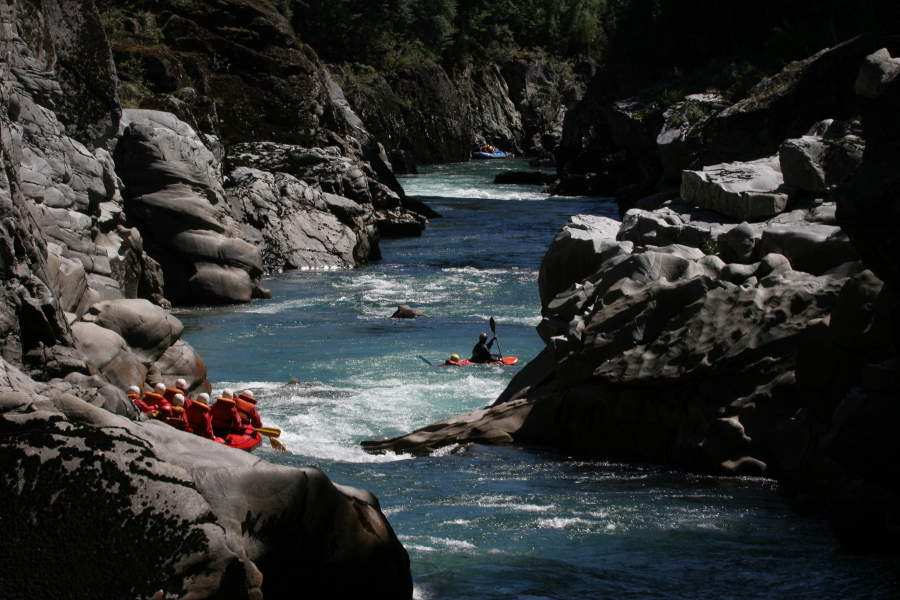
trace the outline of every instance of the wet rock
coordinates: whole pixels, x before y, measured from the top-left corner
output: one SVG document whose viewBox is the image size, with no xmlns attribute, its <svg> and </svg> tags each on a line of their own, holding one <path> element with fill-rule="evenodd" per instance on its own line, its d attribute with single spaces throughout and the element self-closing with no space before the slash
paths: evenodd
<svg viewBox="0 0 900 600">
<path fill-rule="evenodd" d="M 413 308 L 408 305 L 399 305 L 397 309 L 391 316 L 391 318 L 408 319 L 412 319 L 425 316 L 425 313 L 419 310 Z"/>
</svg>

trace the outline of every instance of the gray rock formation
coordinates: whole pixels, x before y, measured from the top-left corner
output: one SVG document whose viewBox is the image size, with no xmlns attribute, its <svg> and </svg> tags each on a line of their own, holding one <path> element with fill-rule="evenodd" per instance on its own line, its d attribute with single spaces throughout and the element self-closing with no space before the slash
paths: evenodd
<svg viewBox="0 0 900 600">
<path fill-rule="evenodd" d="M 350 199 L 323 193 L 320 189 L 283 172 L 273 173 L 245 167 L 238 167 L 229 173 L 226 195 L 229 213 L 241 226 L 243 238 L 260 248 L 264 269 L 269 274 L 295 269 L 313 269 L 350 268 L 368 260 L 372 254 L 378 252 L 378 238 L 370 239 L 364 218 L 365 209 Z"/>
<path fill-rule="evenodd" d="M 343 223 L 352 229 L 357 239 L 354 249 L 355 264 L 361 264 L 381 257 L 377 242 L 380 236 L 420 235 L 427 223 L 426 217 L 405 208 L 403 199 L 387 186 L 379 182 L 375 173 L 369 163 L 343 156 L 337 147 L 321 148 L 308 148 L 283 144 L 261 142 L 236 145 L 229 149 L 228 162 L 230 170 L 245 167 L 273 173 L 286 173 L 328 194 L 324 198 L 325 206 Z M 349 202 L 334 197 L 345 197 Z"/>
<path fill-rule="evenodd" d="M 5 565 L 0 591 L 7 598 L 26 596 L 84 598 L 152 597 L 155 593 L 171 597 L 288 597 L 300 590 L 315 597 L 375 594 L 380 597 L 412 598 L 408 556 L 381 512 L 376 499 L 366 491 L 332 484 L 321 471 L 277 466 L 157 422 L 136 423 L 90 405 L 67 393 L 43 394 L 19 372 L 3 360 L 0 393 L 0 423 L 6 435 L 0 437 L 0 451 L 5 467 L 0 486 L 5 502 L 1 509 L 9 543 L 0 553 Z M 53 577 L 35 577 L 35 554 L 55 565 Z"/>
<path fill-rule="evenodd" d="M 266 295 L 258 283 L 263 270 L 259 250 L 239 237 L 236 223 L 226 217 L 220 162 L 189 126 L 169 113 L 143 110 L 126 110 L 123 116 L 123 132 L 118 141 L 115 154 L 117 172 L 125 184 L 126 214 L 145 232 L 147 248 L 164 270 L 167 296 L 178 304 L 193 304 L 243 302 Z"/>
<path fill-rule="evenodd" d="M 779 160 L 785 183 L 788 187 L 804 191 L 820 196 L 829 194 L 830 190 L 846 181 L 858 168 L 861 162 L 865 143 L 854 124 L 842 124 L 830 119 L 817 124 L 804 136 L 784 141 L 779 150 Z"/>
<path fill-rule="evenodd" d="M 0 178 L 0 275 L 5 283 L 0 291 L 0 479 L 0 517 L 10 541 L 1 552 L 0 597 L 126 598 L 131 597 L 284 597 L 302 590 L 312 596 L 373 594 L 385 597 L 412 597 L 408 558 L 370 493 L 335 486 L 320 472 L 275 466 L 157 422 L 134 423 L 135 409 L 122 392 L 125 385 L 187 378 L 193 390 L 209 389 L 202 359 L 179 337 L 183 326 L 163 309 L 136 295 L 166 306 L 159 266 L 144 251 L 145 238 L 127 220 L 110 153 L 98 146 L 119 122 L 115 77 L 94 4 L 61 0 L 38 3 L 15 0 L 0 4 Z M 131 128 L 132 156 L 145 156 L 152 175 L 131 164 L 131 190 L 146 203 L 137 212 L 179 222 L 167 232 L 154 228 L 147 247 L 169 242 L 185 255 L 209 259 L 211 279 L 223 280 L 222 267 L 260 262 L 255 247 L 233 243 L 220 233 L 228 223 L 212 207 L 224 203 L 216 163 L 167 116 L 157 119 L 170 125 L 142 138 Z M 37 566 L 53 563 L 51 577 Z"/>
<path fill-rule="evenodd" d="M 662 165 L 664 183 L 677 183 L 681 182 L 681 171 L 689 169 L 695 169 L 702 164 L 700 158 L 703 146 L 702 133 L 703 125 L 713 116 L 728 106 L 727 100 L 720 94 L 690 94 L 681 101 L 667 108 L 663 115 L 664 123 L 656 138 L 657 147 Z"/>
<path fill-rule="evenodd" d="M 720 164 L 704 167 L 702 171 L 685 171 L 681 183 L 681 195 L 687 203 L 711 210 L 735 219 L 751 221 L 759 221 L 776 215 L 783 211 L 787 205 L 788 195 L 783 189 L 784 181 L 778 159 L 773 157 L 748 162 Z"/>
</svg>

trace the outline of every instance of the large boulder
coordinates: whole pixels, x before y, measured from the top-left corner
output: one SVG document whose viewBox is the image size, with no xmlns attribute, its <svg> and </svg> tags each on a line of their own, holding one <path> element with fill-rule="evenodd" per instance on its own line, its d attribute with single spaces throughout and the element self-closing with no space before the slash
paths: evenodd
<svg viewBox="0 0 900 600">
<path fill-rule="evenodd" d="M 700 171 L 684 171 L 681 184 L 681 195 L 687 203 L 711 210 L 738 220 L 755 221 L 763 220 L 779 214 L 787 207 L 788 194 L 783 188 L 784 182 L 777 156 L 747 162 L 719 164 L 705 167 Z"/>
<path fill-rule="evenodd" d="M 242 225 L 244 238 L 260 248 L 265 271 L 271 273 L 294 269 L 313 269 L 350 268 L 369 260 L 372 254 L 378 255 L 378 237 L 370 237 L 365 220 L 365 209 L 350 199 L 321 192 L 319 188 L 284 172 L 273 173 L 245 167 L 236 167 L 230 174 L 226 194 L 230 215 Z"/>
<path fill-rule="evenodd" d="M 258 249 L 238 237 L 238 227 L 226 214 L 220 162 L 191 128 L 171 114 L 145 110 L 126 110 L 123 117 L 123 132 L 118 142 L 115 154 L 117 171 L 126 185 L 126 212 L 145 234 L 147 251 L 159 262 L 164 272 L 167 297 L 178 303 L 219 303 L 244 302 L 266 294 L 259 284 L 263 264 Z"/>
<path fill-rule="evenodd" d="M 542 306 L 546 306 L 548 302 L 574 282 L 580 281 L 597 271 L 601 264 L 618 254 L 628 254 L 632 248 L 629 242 L 620 243 L 615 240 L 619 229 L 619 223 L 607 217 L 580 215 L 572 217 L 555 238 L 543 259 L 539 274 L 538 282 Z"/>
<path fill-rule="evenodd" d="M 828 194 L 832 188 L 841 184 L 853 174 L 861 162 L 865 143 L 854 124 L 837 123 L 832 120 L 827 120 L 817 124 L 804 136 L 784 141 L 779 149 L 779 160 L 785 183 L 789 187 L 820 196 Z"/>
<path fill-rule="evenodd" d="M 33 594 L 43 597 L 96 598 L 150 597 L 159 594 L 175 597 L 287 597 L 302 593 L 318 597 L 374 594 L 380 597 L 412 598 L 412 585 L 408 557 L 370 492 L 333 484 L 321 471 L 278 466 L 157 422 L 137 423 L 97 408 L 69 394 L 41 396 L 22 383 L 11 389 L 7 375 L 0 398 L 0 421 L 5 432 L 0 447 L 6 468 L 0 484 L 5 501 L 0 509 L 9 542 L 0 553 L 6 574 L 0 587 L 7 598 Z M 34 562 L 37 555 L 55 565 L 55 576 L 34 579 Z"/>
</svg>

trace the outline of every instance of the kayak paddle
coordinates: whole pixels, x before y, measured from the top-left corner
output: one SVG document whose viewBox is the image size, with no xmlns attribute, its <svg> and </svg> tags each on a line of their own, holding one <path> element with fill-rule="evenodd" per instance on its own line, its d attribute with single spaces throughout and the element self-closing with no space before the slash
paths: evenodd
<svg viewBox="0 0 900 600">
<path fill-rule="evenodd" d="M 430 366 L 435 366 L 433 363 L 423 356 L 422 355 L 418 355 L 419 360 L 420 359 Z"/>
<path fill-rule="evenodd" d="M 492 333 L 496 338 L 496 323 L 492 315 L 489 321 L 490 328 Z M 498 347 L 498 353 L 500 358 L 502 359 L 502 351 L 500 347 L 499 339 L 495 339 Z"/>
</svg>

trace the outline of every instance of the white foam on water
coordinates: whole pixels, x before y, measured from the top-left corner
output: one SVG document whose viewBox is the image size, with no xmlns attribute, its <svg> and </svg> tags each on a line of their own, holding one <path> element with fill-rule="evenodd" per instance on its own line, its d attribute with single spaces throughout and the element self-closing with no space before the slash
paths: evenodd
<svg viewBox="0 0 900 600">
<path fill-rule="evenodd" d="M 550 529 L 566 529 L 581 525 L 589 526 L 597 524 L 595 523 L 597 522 L 578 517 L 552 517 L 554 518 L 542 519 L 537 519 L 536 524 L 537 528 Z"/>
<path fill-rule="evenodd" d="M 310 307 L 322 302 L 322 299 L 303 298 L 281 301 L 270 301 L 254 303 L 240 307 L 235 308 L 234 312 L 238 313 L 255 314 L 277 314 L 291 310 Z"/>
</svg>

